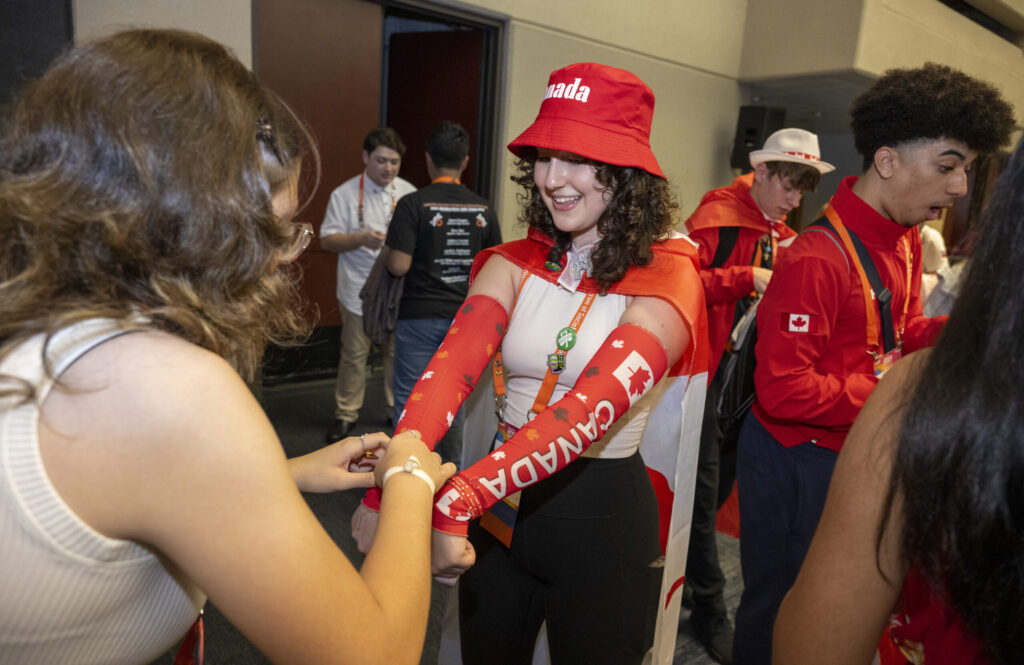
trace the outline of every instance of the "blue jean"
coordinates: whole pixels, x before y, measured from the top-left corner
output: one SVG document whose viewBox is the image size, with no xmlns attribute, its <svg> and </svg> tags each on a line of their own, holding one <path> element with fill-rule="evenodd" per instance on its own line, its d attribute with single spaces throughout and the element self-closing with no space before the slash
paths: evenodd
<svg viewBox="0 0 1024 665">
<path fill-rule="evenodd" d="M 744 589 L 736 617 L 733 656 L 735 665 L 758 665 L 770 663 L 772 654 L 772 629 L 782 600 L 795 581 L 822 513 L 837 453 L 809 441 L 792 447 L 781 446 L 751 411 L 742 425 L 737 452 L 737 479 L 741 530 L 740 549 Z"/>
<path fill-rule="evenodd" d="M 397 425 L 407 400 L 420 376 L 424 373 L 431 359 L 445 337 L 451 323 L 451 319 L 428 318 L 430 319 L 399 319 L 396 323 L 394 339 L 394 423 Z M 445 462 L 451 461 L 461 468 L 461 444 L 464 413 L 460 408 L 448 432 L 435 448 Z"/>
</svg>

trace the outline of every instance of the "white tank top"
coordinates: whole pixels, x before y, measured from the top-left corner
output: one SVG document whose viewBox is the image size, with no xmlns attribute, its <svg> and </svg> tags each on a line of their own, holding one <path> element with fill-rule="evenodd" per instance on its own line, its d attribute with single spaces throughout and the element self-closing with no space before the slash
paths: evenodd
<svg viewBox="0 0 1024 665">
<path fill-rule="evenodd" d="M 151 551 L 133 542 L 106 538 L 82 521 L 64 502 L 49 480 L 40 455 L 38 437 L 39 409 L 53 385 L 42 372 L 41 355 L 43 340 L 41 334 L 23 343 L 0 364 L 0 374 L 20 377 L 38 388 L 37 400 L 15 406 L 11 398 L 0 400 L 0 664 L 79 665 L 149 663 L 175 645 L 196 618 L 205 598 L 195 585 L 184 579 L 176 579 Z M 47 352 L 58 376 L 73 362 L 99 344 L 125 332 L 110 320 L 88 320 L 59 332 Z"/>
<path fill-rule="evenodd" d="M 569 325 L 586 295 L 579 291 L 573 292 L 532 275 L 527 278 L 516 302 L 502 345 L 502 359 L 506 380 L 507 404 L 504 412 L 506 421 L 518 428 L 524 424 L 540 388 L 547 369 L 547 356 L 556 350 L 556 336 L 561 329 Z M 596 297 L 578 333 L 576 343 L 566 354 L 566 369 L 558 375 L 558 381 L 549 404 L 559 401 L 572 386 L 611 331 L 618 327 L 620 319 L 626 308 L 627 296 L 616 294 L 604 294 Z M 605 435 L 584 452 L 582 456 L 598 458 L 621 458 L 630 456 L 638 449 L 652 404 L 650 391 L 624 414 Z"/>
</svg>

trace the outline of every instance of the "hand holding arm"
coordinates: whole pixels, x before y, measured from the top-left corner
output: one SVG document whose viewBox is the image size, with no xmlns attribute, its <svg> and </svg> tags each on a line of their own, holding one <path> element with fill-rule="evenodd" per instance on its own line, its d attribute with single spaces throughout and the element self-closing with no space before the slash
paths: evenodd
<svg viewBox="0 0 1024 665">
<path fill-rule="evenodd" d="M 384 456 L 376 466 L 373 473 L 376 484 L 382 488 L 403 473 L 416 477 L 427 486 L 434 490 L 454 474 L 456 469 L 453 463 L 442 463 L 440 456 L 428 449 L 416 432 L 409 431 L 395 435 L 386 446 Z"/>
<path fill-rule="evenodd" d="M 378 461 L 376 457 L 366 457 L 364 453 L 376 451 L 387 443 L 389 437 L 381 432 L 355 437 L 350 437 L 323 447 L 306 455 L 289 459 L 288 466 L 299 489 L 305 492 L 322 493 L 364 487 L 371 487 L 375 484 L 372 472 Z"/>
<path fill-rule="evenodd" d="M 357 548 L 361 553 L 366 554 L 370 551 L 377 529 L 379 518 L 379 509 L 368 507 L 362 503 L 356 509 L 351 519 L 351 535 L 356 542 Z M 414 452 L 425 448 L 417 432 L 411 430 L 395 436 L 392 442 L 397 440 L 401 449 L 398 459 L 408 459 L 399 457 L 408 449 Z M 383 475 L 391 466 L 395 466 L 390 443 L 387 448 L 389 454 L 377 464 L 373 474 L 369 474 L 370 487 L 379 486 L 383 481 Z M 440 466 L 440 472 L 444 477 L 432 477 L 436 488 L 455 473 L 455 464 L 448 463 Z M 437 454 L 428 451 L 427 456 L 415 455 L 422 465 L 423 459 L 441 460 Z"/>
</svg>

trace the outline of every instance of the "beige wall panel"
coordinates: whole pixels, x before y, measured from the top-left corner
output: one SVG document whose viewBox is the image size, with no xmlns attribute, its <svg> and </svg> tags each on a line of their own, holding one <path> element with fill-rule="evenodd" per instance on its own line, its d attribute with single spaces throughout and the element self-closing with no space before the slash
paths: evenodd
<svg viewBox="0 0 1024 665">
<path fill-rule="evenodd" d="M 594 61 L 632 71 L 647 83 L 655 93 L 656 101 L 652 131 L 652 145 L 654 152 L 680 199 L 680 214 L 683 219 L 695 208 L 705 191 L 732 181 L 728 161 L 740 97 L 735 81 L 618 49 L 514 22 L 510 27 L 505 104 L 501 142 L 504 147 L 535 119 L 551 71 L 573 62 Z M 502 152 L 496 203 L 505 238 L 510 239 L 525 236 L 525 231 L 515 223 L 519 208 L 515 200 L 516 187 L 508 179 L 513 171 L 513 159 L 507 151 Z"/>
<path fill-rule="evenodd" d="M 861 2 L 852 0 L 754 0 L 748 3 L 745 21 L 744 42 L 739 77 L 746 81 L 782 76 L 787 77 L 797 74 L 826 73 L 850 69 L 856 52 L 861 20 Z"/>
<path fill-rule="evenodd" d="M 240 60 L 248 67 L 252 66 L 251 0 L 165 0 L 161 1 L 123 0 L 73 0 L 74 33 L 76 42 L 107 34 L 121 29 L 136 27 L 175 28 L 197 31 L 232 48 Z"/>
<path fill-rule="evenodd" d="M 917 66 L 927 61 L 934 61 L 952 66 L 996 84 L 1017 109 L 1018 120 L 1024 110 L 1024 52 L 1018 47 L 1002 39 L 934 0 L 865 0 L 862 35 L 855 63 L 856 69 L 876 75 L 891 67 Z"/>
<path fill-rule="evenodd" d="M 744 18 L 748 7 L 748 0 L 513 0 L 462 0 L 442 3 L 483 10 L 511 19 L 520 24 L 593 41 L 719 74 L 735 77 L 738 70 L 743 37 Z M 753 0 L 752 5 L 764 0 Z"/>
</svg>

